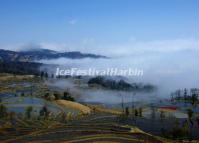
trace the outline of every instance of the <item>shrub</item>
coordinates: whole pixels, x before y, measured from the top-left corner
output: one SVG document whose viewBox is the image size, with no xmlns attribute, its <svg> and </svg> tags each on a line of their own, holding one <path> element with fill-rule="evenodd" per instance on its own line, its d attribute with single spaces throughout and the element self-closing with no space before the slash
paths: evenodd
<svg viewBox="0 0 199 143">
<path fill-rule="evenodd" d="M 7 116 L 7 109 L 2 103 L 0 106 L 0 118 L 3 118 Z"/>
<path fill-rule="evenodd" d="M 68 92 L 64 92 L 64 94 L 63 99 L 66 100 L 71 101 L 75 101 L 75 98 L 71 96 Z"/>
<path fill-rule="evenodd" d="M 33 107 L 31 106 L 30 106 L 26 108 L 25 114 L 26 118 L 30 119 L 31 117 L 31 112 L 33 111 Z"/>
</svg>

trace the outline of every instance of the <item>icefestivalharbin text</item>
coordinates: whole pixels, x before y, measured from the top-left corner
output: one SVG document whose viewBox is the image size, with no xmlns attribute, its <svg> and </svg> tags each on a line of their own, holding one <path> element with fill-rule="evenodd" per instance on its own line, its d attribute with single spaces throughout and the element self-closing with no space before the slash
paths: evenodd
<svg viewBox="0 0 199 143">
<path fill-rule="evenodd" d="M 143 76 L 144 72 L 142 69 L 132 68 L 122 69 L 114 68 L 98 69 L 92 68 L 84 69 L 76 68 L 62 69 L 58 67 L 56 70 L 56 76 Z"/>
</svg>

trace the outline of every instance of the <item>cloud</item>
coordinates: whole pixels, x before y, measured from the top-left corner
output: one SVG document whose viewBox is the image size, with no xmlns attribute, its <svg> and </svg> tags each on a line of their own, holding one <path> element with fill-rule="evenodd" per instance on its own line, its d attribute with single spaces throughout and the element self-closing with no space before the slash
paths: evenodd
<svg viewBox="0 0 199 143">
<path fill-rule="evenodd" d="M 179 88 L 197 88 L 197 85 L 199 85 L 199 62 L 198 64 L 199 58 L 198 54 L 199 50 L 199 40 L 195 39 L 175 39 L 173 40 L 145 41 L 141 41 L 133 40 L 127 42 L 119 45 L 101 45 L 96 43 L 96 41 L 88 42 L 89 41 L 84 42 L 85 46 L 79 45 L 81 46 L 75 45 L 75 50 L 77 50 L 88 53 L 92 53 L 104 55 L 111 57 L 111 59 L 90 59 L 72 60 L 68 59 L 48 60 L 42 62 L 49 63 L 59 63 L 67 67 L 75 67 L 86 68 L 90 67 L 95 68 L 105 68 L 109 67 L 124 68 L 136 68 L 144 70 L 144 77 L 133 78 L 133 82 L 134 81 L 148 82 L 159 86 L 160 91 L 158 92 L 159 96 L 166 97 L 173 91 Z M 61 47 L 61 45 L 56 45 L 55 43 L 54 47 Z"/>
<path fill-rule="evenodd" d="M 88 53 L 99 54 L 114 58 L 123 57 L 137 57 L 135 58 L 144 57 L 144 58 L 151 57 L 161 57 L 165 55 L 178 54 L 180 57 L 179 53 L 183 53 L 183 52 L 196 54 L 194 53 L 199 52 L 199 40 L 197 39 L 182 39 L 166 40 L 146 41 L 130 40 L 126 42 L 119 44 L 116 45 L 112 44 L 106 44 L 108 45 L 98 43 L 95 38 L 90 37 L 89 38 L 85 38 L 78 42 L 73 43 L 67 42 L 58 43 L 54 42 L 50 42 L 30 43 L 23 43 L 4 45 L 0 46 L 6 49 L 12 50 L 33 49 L 40 48 L 49 49 L 57 51 L 79 51 L 84 53 Z"/>
<path fill-rule="evenodd" d="M 144 70 L 144 76 L 140 78 L 136 79 L 134 77 L 133 81 L 138 80 L 138 81 L 147 82 L 153 83 L 161 86 L 162 91 L 160 96 L 168 95 L 172 91 L 178 88 L 184 88 L 197 87 L 199 84 L 199 58 L 198 54 L 199 50 L 199 39 L 179 39 L 167 40 L 145 41 L 139 41 L 135 39 L 120 44 L 114 45 L 106 45 L 97 43 L 96 39 L 90 38 L 86 38 L 81 41 L 74 43 L 55 43 L 43 42 L 36 44 L 21 44 L 10 45 L 4 46 L 4 50 L 8 48 L 13 50 L 26 48 L 44 48 L 53 50 L 64 51 L 80 51 L 84 53 L 91 53 L 105 55 L 111 57 L 111 59 L 89 59 L 73 60 L 64 58 L 55 60 L 46 60 L 41 62 L 47 63 L 51 63 L 55 64 L 59 63 L 65 67 L 69 66 L 74 67 L 79 67 L 86 68 L 90 67 L 103 68 L 111 67 L 124 68 L 136 68 Z"/>
<path fill-rule="evenodd" d="M 106 53 L 111 53 L 112 55 L 119 56 L 132 56 L 144 54 L 144 55 L 149 54 L 157 54 L 164 53 L 164 54 L 177 52 L 184 51 L 198 51 L 199 49 L 199 40 L 193 39 L 176 39 L 172 40 L 168 40 L 150 41 L 137 41 L 137 40 L 124 43 L 120 45 L 113 45 L 106 48 Z"/>
</svg>

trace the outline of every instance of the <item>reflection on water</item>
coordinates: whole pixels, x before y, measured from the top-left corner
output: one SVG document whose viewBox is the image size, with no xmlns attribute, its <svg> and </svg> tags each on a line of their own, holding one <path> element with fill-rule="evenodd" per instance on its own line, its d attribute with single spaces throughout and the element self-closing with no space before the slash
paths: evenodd
<svg viewBox="0 0 199 143">
<path fill-rule="evenodd" d="M 144 93 L 126 92 L 115 91 L 105 90 L 85 90 L 87 91 L 83 91 L 82 95 L 80 100 L 84 102 L 96 102 L 108 104 L 117 104 L 122 102 L 123 101 L 124 103 L 135 102 L 143 101 L 147 102 L 151 102 L 156 99 L 155 98 L 154 93 Z"/>
<path fill-rule="evenodd" d="M 61 108 L 60 107 L 55 105 L 56 104 L 52 104 L 52 103 L 40 98 L 23 97 L 13 97 L 9 98 L 3 99 L 3 102 L 6 103 L 6 107 L 7 107 L 9 111 L 11 111 L 19 113 L 24 113 L 24 111 L 25 111 L 27 107 L 32 106 L 34 110 L 34 112 L 38 114 L 41 109 L 45 106 L 47 107 L 49 111 L 55 114 L 59 113 L 61 110 Z"/>
<path fill-rule="evenodd" d="M 21 82 L 19 83 L 18 81 L 17 83 L 13 83 L 7 86 L 10 87 L 14 87 L 19 86 L 26 87 L 30 87 L 31 85 L 31 83 L 29 82 Z"/>
</svg>

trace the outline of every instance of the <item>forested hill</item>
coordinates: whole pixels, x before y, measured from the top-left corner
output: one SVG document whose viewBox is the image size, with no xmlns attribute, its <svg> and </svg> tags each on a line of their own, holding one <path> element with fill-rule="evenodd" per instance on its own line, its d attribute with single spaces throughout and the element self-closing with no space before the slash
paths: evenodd
<svg viewBox="0 0 199 143">
<path fill-rule="evenodd" d="M 156 87 L 155 86 L 150 84 L 136 83 L 129 83 L 122 79 L 118 81 L 117 81 L 113 79 L 106 79 L 106 78 L 101 76 L 97 76 L 97 77 L 92 78 L 88 81 L 88 85 L 91 86 L 99 85 L 100 86 L 104 88 L 113 90 L 130 91 L 136 91 L 147 92 L 151 92 L 156 90 Z"/>
<path fill-rule="evenodd" d="M 0 73 L 6 73 L 19 74 L 23 75 L 24 74 L 39 75 L 40 74 L 40 70 L 39 70 L 41 65 L 42 65 L 41 63 L 27 62 L 21 62 L 15 61 L 17 62 L 11 61 L 0 61 Z"/>
<path fill-rule="evenodd" d="M 59 52 L 47 49 L 39 49 L 23 51 L 15 52 L 17 51 L 12 51 L 8 50 L 0 49 L 0 59 L 4 61 L 12 61 L 27 62 L 31 62 L 46 59 L 52 59 L 65 58 L 74 59 L 91 58 L 95 58 L 93 59 L 100 58 L 107 58 L 104 56 L 98 55 L 86 53 L 82 53 L 77 51 L 69 52 Z"/>
</svg>

